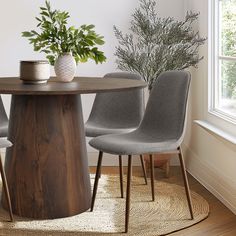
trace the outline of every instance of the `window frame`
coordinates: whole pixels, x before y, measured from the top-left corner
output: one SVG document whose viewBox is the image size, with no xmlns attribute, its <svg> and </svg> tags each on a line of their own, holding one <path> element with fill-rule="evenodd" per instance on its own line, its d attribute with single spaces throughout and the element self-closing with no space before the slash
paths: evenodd
<svg viewBox="0 0 236 236">
<path fill-rule="evenodd" d="M 220 24 L 220 17 L 219 4 L 220 0 L 209 0 L 209 27 L 208 34 L 209 46 L 208 50 L 209 62 L 209 68 L 208 72 L 209 76 L 208 91 L 208 113 L 234 125 L 236 124 L 236 115 L 234 116 L 227 113 L 218 108 L 217 107 L 217 99 L 219 98 L 220 76 L 220 60 L 224 60 L 227 61 L 232 60 L 236 62 L 236 58 L 225 56 L 220 55 L 219 45 L 220 43 L 219 35 L 220 29 L 219 30 Z M 236 134 L 236 127 L 235 132 Z"/>
</svg>

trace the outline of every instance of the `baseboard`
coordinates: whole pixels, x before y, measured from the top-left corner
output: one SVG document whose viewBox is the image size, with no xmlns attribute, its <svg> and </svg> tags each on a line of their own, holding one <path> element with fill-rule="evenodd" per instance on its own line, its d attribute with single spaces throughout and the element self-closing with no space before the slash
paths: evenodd
<svg viewBox="0 0 236 236">
<path fill-rule="evenodd" d="M 118 160 L 119 159 L 114 157 L 116 156 L 110 154 L 104 153 L 103 162 L 103 166 L 117 166 L 119 165 Z M 98 153 L 99 152 L 88 152 L 89 167 L 90 166 L 95 166 L 97 165 Z M 133 162 L 133 166 L 139 166 L 141 165 L 139 156 L 138 155 L 134 155 Z M 175 157 L 171 158 L 170 163 L 171 166 L 177 166 L 179 165 L 178 158 L 173 158 Z M 123 165 L 126 166 L 127 166 L 128 162 L 127 161 L 128 158 L 124 156 L 123 159 Z"/>
<path fill-rule="evenodd" d="M 114 155 L 108 154 L 105 153 L 103 159 L 103 166 L 117 166 L 119 165 L 118 160 L 118 158 L 114 158 Z M 94 151 L 89 151 L 88 154 L 88 158 L 89 166 L 97 166 L 98 152 Z M 133 159 L 133 166 L 139 166 L 141 165 L 140 161 L 139 156 L 135 155 Z M 170 163 L 171 166 L 177 166 L 179 165 L 178 158 L 173 158 L 175 157 L 171 158 Z M 5 156 L 5 149 L 1 150 L 1 155 L 3 159 L 3 163 L 4 162 Z M 124 157 L 123 160 L 123 165 L 126 166 L 128 165 L 127 158 Z"/>
<path fill-rule="evenodd" d="M 186 160 L 186 164 L 188 172 L 197 180 L 209 191 L 223 203 L 227 207 L 236 215 L 236 181 L 229 178 L 221 172 L 217 170 L 212 166 L 210 166 L 207 162 L 203 161 L 191 150 L 185 145 L 181 145 L 185 154 Z M 118 158 L 113 157 L 109 154 L 104 154 L 103 166 L 118 166 Z M 88 152 L 89 166 L 96 166 L 97 162 L 98 152 Z M 134 159 L 133 164 L 135 166 L 140 166 L 140 161 L 137 155 Z M 177 158 L 171 158 L 171 165 L 176 166 L 174 165 L 179 165 Z M 5 151 L 3 149 L 1 152 L 4 161 Z M 127 158 L 123 158 L 125 167 L 127 164 Z"/>
<path fill-rule="evenodd" d="M 228 208 L 235 214 L 236 214 L 236 181 L 231 179 L 227 177 L 224 173 L 217 170 L 212 166 L 210 166 L 207 162 L 203 161 L 191 150 L 186 146 L 184 144 L 183 147 L 185 154 L 186 160 L 186 164 L 188 172 L 196 179 L 209 191 L 216 197 Z"/>
<path fill-rule="evenodd" d="M 103 156 L 103 161 L 102 165 L 105 166 L 119 166 L 119 160 L 117 155 L 117 157 L 115 156 L 110 154 L 104 153 Z M 98 152 L 88 152 L 89 167 L 90 166 L 97 166 L 98 154 Z M 133 165 L 136 166 L 140 166 L 140 160 L 138 156 L 135 156 L 133 159 Z M 123 160 L 123 165 L 126 166 L 127 166 L 127 159 L 124 155 Z"/>
</svg>

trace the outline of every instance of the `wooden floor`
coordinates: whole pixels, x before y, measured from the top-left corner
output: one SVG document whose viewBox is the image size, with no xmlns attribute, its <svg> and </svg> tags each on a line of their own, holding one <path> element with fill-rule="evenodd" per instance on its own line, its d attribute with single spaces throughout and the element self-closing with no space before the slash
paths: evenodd
<svg viewBox="0 0 236 236">
<path fill-rule="evenodd" d="M 209 217 L 205 220 L 191 227 L 172 234 L 172 236 L 236 236 L 236 216 L 229 210 L 216 198 L 192 177 L 193 176 L 188 175 L 191 190 L 195 191 L 205 198 L 208 202 L 210 206 L 210 213 Z M 170 178 L 164 178 L 164 173 L 161 169 L 156 169 L 155 172 L 156 179 L 168 182 L 182 185 L 182 178 L 181 173 L 179 167 L 171 167 L 170 174 Z M 118 167 L 102 167 L 102 173 L 107 174 L 118 174 Z M 141 168 L 135 166 L 132 173 L 137 176 L 142 176 Z M 93 173 L 96 169 L 92 166 L 91 170 Z"/>
</svg>

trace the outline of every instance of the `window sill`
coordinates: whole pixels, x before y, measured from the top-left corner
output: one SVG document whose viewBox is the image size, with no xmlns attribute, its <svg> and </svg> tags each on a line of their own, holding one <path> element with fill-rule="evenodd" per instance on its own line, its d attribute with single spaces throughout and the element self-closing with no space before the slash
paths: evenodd
<svg viewBox="0 0 236 236">
<path fill-rule="evenodd" d="M 236 136 L 234 136 L 228 133 L 214 125 L 206 121 L 202 120 L 194 120 L 194 124 L 195 123 L 204 129 L 211 134 L 224 141 L 227 141 L 234 145 L 236 144 Z"/>
<path fill-rule="evenodd" d="M 227 122 L 234 125 L 236 124 L 236 121 L 235 116 L 229 115 L 224 112 L 221 111 L 216 109 L 214 110 L 212 109 L 208 111 L 209 113 L 225 121 L 226 122 Z"/>
</svg>

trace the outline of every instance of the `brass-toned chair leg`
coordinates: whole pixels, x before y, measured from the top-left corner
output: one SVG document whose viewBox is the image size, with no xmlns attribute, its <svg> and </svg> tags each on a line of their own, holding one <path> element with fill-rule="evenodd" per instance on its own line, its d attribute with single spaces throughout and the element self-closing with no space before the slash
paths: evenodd
<svg viewBox="0 0 236 236">
<path fill-rule="evenodd" d="M 125 224 L 125 233 L 129 232 L 128 231 L 129 221 L 130 205 L 130 194 L 131 184 L 132 168 L 132 155 L 129 155 L 128 158 L 128 168 L 127 179 L 127 183 L 126 200 L 126 207 Z"/>
<path fill-rule="evenodd" d="M 3 184 L 3 188 L 5 193 L 6 198 L 9 212 L 10 220 L 12 223 L 14 219 L 13 218 L 12 207 L 10 197 L 9 190 L 7 182 L 6 176 L 3 165 L 2 160 L 0 155 L 0 168 L 1 176 Z"/>
<path fill-rule="evenodd" d="M 123 183 L 123 168 L 122 161 L 122 157 L 123 156 L 119 155 L 119 170 L 120 180 L 120 184 L 121 198 L 124 198 Z"/>
<path fill-rule="evenodd" d="M 148 184 L 147 181 L 147 176 L 146 169 L 143 157 L 144 156 L 140 155 L 140 159 L 142 167 L 144 178 L 146 186 Z"/>
<path fill-rule="evenodd" d="M 188 182 L 186 170 L 184 161 L 181 148 L 179 146 L 179 157 L 182 173 L 184 182 L 185 190 L 187 198 L 189 210 L 190 211 L 191 219 L 195 218 L 194 217 L 193 215 L 193 211 L 191 195 L 189 187 L 189 183 Z"/>
<path fill-rule="evenodd" d="M 151 175 L 151 185 L 152 197 L 152 201 L 155 201 L 155 195 L 154 180 L 154 159 L 152 155 L 150 153 L 150 161 Z"/>
<path fill-rule="evenodd" d="M 100 150 L 99 154 L 97 166 L 95 179 L 94 183 L 93 192 L 92 198 L 91 207 L 90 211 L 92 212 L 93 210 L 96 197 L 97 192 L 98 182 L 100 177 L 101 169 L 102 162 L 103 152 L 101 151 Z"/>
</svg>

